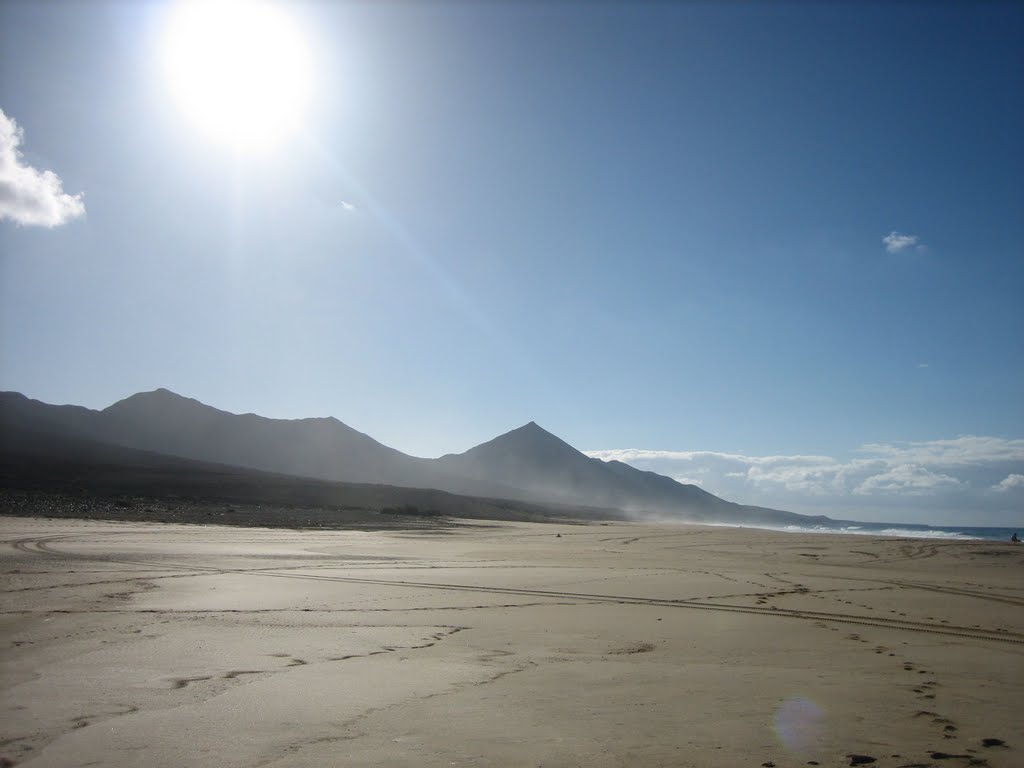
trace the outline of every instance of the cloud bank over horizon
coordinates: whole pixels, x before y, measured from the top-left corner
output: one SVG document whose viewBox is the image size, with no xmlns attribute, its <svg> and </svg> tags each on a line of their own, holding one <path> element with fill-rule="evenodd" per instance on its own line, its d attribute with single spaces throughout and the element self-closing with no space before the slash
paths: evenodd
<svg viewBox="0 0 1024 768">
<path fill-rule="evenodd" d="M 876 521 L 974 525 L 1024 525 L 1024 440 L 964 435 L 954 439 L 866 444 L 852 451 L 853 457 L 843 460 L 825 455 L 778 455 L 760 456 L 710 451 L 678 451 L 631 449 L 589 450 L 586 455 L 607 461 L 616 460 L 696 485 L 732 501 L 842 518 Z"/>
<path fill-rule="evenodd" d="M 24 131 L 0 108 L 0 220 L 10 220 L 21 226 L 40 226 L 51 228 L 62 225 L 85 214 L 83 194 L 69 195 L 64 192 L 61 179 L 51 170 L 41 171 L 25 163 L 19 148 L 23 142 Z"/>
</svg>

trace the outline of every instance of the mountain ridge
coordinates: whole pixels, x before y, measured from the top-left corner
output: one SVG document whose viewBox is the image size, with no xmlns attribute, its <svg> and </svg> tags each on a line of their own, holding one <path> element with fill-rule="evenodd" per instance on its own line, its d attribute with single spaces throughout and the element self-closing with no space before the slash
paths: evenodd
<svg viewBox="0 0 1024 768">
<path fill-rule="evenodd" d="M 413 457 L 383 444 L 332 416 L 297 419 L 273 419 L 255 414 L 233 414 L 163 388 L 133 394 L 101 410 L 51 405 L 11 392 L 0 393 L 0 426 L 4 433 L 19 432 L 44 440 L 46 434 L 67 436 L 177 457 L 319 480 L 433 489 L 458 494 L 619 510 L 637 517 L 702 522 L 776 524 L 825 519 L 729 502 L 697 487 L 617 461 L 607 462 L 587 456 L 532 420 L 465 451 L 432 459 Z"/>
</svg>

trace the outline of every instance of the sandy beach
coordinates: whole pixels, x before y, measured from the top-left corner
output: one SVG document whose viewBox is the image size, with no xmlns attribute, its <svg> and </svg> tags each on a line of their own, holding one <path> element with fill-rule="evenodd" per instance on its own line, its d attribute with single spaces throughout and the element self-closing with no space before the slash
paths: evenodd
<svg viewBox="0 0 1024 768">
<path fill-rule="evenodd" d="M 0 766 L 107 766 L 588 766 L 982 766 L 1024 766 L 1024 548 L 1002 543 L 784 534 L 746 529 L 618 524 L 473 523 L 413 531 L 304 531 L 17 518 L 0 519 L 0 567 L 3 573 L 0 685 Z"/>
</svg>

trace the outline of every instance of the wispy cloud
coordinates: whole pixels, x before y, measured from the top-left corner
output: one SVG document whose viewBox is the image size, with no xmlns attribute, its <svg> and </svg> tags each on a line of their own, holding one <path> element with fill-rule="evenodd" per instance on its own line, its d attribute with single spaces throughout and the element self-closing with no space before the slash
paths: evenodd
<svg viewBox="0 0 1024 768">
<path fill-rule="evenodd" d="M 340 200 L 339 204 L 343 211 L 347 213 L 352 213 L 356 212 L 357 208 L 353 203 L 344 200 Z"/>
<path fill-rule="evenodd" d="M 85 207 L 82 194 L 70 195 L 63 192 L 61 180 L 53 171 L 40 171 L 24 163 L 20 148 L 23 140 L 23 130 L 0 109 L 0 220 L 7 219 L 24 226 L 56 227 L 85 214 Z"/>
<path fill-rule="evenodd" d="M 896 231 L 892 231 L 881 239 L 884 244 L 887 251 L 891 254 L 896 254 L 912 248 L 920 250 L 925 247 L 920 243 L 920 239 L 918 235 L 903 234 Z"/>
<path fill-rule="evenodd" d="M 993 486 L 993 490 L 1001 492 L 1006 492 L 1012 489 L 1024 489 L 1024 474 L 1011 473 L 999 483 Z"/>
<path fill-rule="evenodd" d="M 887 469 L 886 471 L 870 475 L 853 490 L 854 494 L 867 495 L 881 493 L 885 494 L 894 493 L 921 495 L 931 494 L 937 491 L 961 487 L 963 483 L 950 475 L 930 470 L 923 466 L 915 464 L 898 464 Z"/>
<path fill-rule="evenodd" d="M 920 362 L 915 366 L 919 369 L 926 369 L 930 367 L 930 364 L 927 362 Z"/>
<path fill-rule="evenodd" d="M 859 453 L 869 454 L 883 459 L 890 464 L 915 463 L 928 466 L 949 468 L 1011 462 L 1024 462 L 1024 439 L 1011 439 L 981 436 L 963 436 L 952 439 L 867 444 L 858 449 Z"/>
</svg>

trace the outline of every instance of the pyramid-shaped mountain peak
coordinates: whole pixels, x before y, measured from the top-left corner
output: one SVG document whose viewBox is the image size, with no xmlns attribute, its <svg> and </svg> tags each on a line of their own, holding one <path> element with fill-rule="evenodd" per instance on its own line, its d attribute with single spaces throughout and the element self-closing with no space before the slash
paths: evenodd
<svg viewBox="0 0 1024 768">
<path fill-rule="evenodd" d="M 490 446 L 502 446 L 506 448 L 510 446 L 520 446 L 524 449 L 530 449 L 546 445 L 552 446 L 557 445 L 576 452 L 574 448 L 557 436 L 541 427 L 534 421 L 530 421 L 522 426 L 505 433 L 470 450 L 475 451 Z"/>
<path fill-rule="evenodd" d="M 516 433 L 527 434 L 551 435 L 551 433 L 544 429 L 534 421 L 532 420 L 518 428 L 513 430 L 505 434 L 518 434 Z"/>
<path fill-rule="evenodd" d="M 490 473 L 497 477 L 514 477 L 518 472 L 508 474 L 511 467 L 534 466 L 537 470 L 563 465 L 567 462 L 591 461 L 566 442 L 531 421 L 524 425 L 474 447 L 462 454 L 445 457 L 445 461 L 472 476 L 481 476 Z"/>
</svg>

